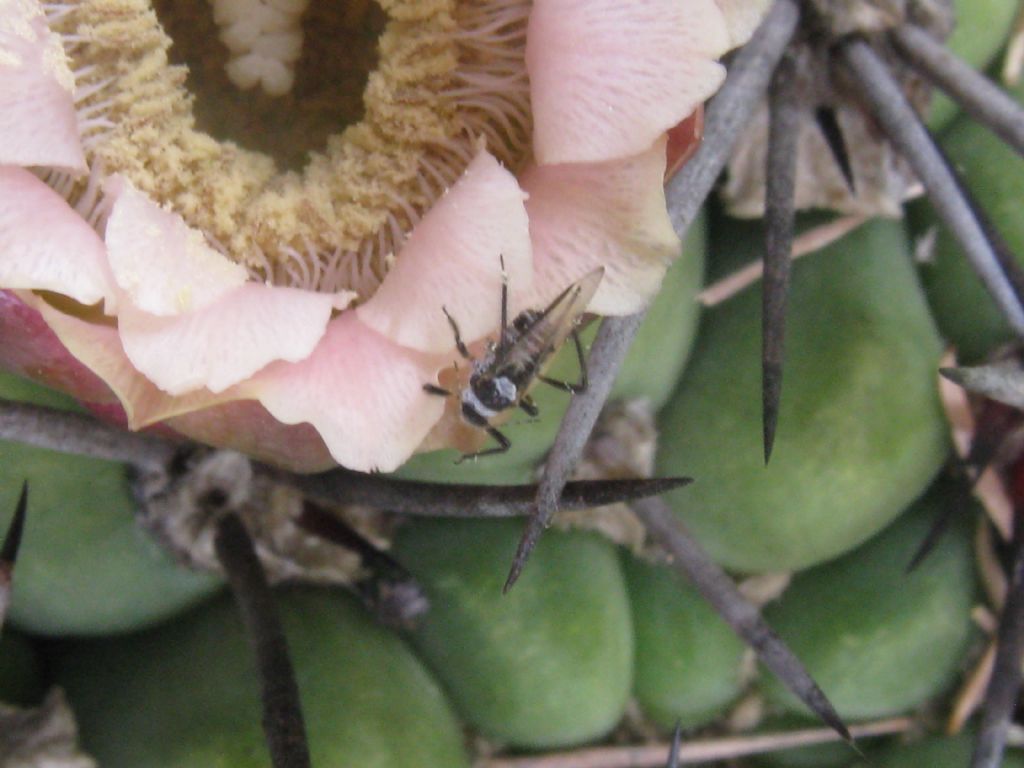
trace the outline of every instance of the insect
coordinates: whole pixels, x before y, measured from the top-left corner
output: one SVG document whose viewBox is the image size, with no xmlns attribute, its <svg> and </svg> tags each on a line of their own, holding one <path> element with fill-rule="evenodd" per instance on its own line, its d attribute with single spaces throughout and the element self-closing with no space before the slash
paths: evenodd
<svg viewBox="0 0 1024 768">
<path fill-rule="evenodd" d="M 524 310 L 508 323 L 508 284 L 503 281 L 501 296 L 501 331 L 497 341 L 488 343 L 485 354 L 478 359 L 473 357 L 462 339 L 458 325 L 446 308 L 442 309 L 452 329 L 457 350 L 463 358 L 473 363 L 468 383 L 458 393 L 463 419 L 472 426 L 482 429 L 497 442 L 497 446 L 462 456 L 459 461 L 506 452 L 511 446 L 509 439 L 490 422 L 500 413 L 517 406 L 532 417 L 538 416 L 538 410 L 528 392 L 535 379 L 575 394 L 587 390 L 586 364 L 577 326 L 605 271 L 600 267 L 567 287 L 542 310 Z M 542 375 L 543 366 L 551 356 L 569 337 L 573 338 L 581 373 L 579 383 L 559 381 Z M 457 393 L 432 384 L 424 384 L 424 390 L 432 394 L 448 397 Z"/>
</svg>

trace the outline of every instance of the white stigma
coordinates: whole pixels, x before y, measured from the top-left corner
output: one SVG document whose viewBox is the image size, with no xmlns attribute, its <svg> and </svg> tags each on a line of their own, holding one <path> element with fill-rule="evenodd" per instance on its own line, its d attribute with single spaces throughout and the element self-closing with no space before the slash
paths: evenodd
<svg viewBox="0 0 1024 768">
<path fill-rule="evenodd" d="M 294 65 L 300 56 L 303 43 L 301 17 L 310 0 L 211 0 L 215 21 L 220 29 L 220 38 L 233 55 L 226 66 L 226 72 L 233 83 L 246 90 L 258 85 L 270 96 L 280 96 L 289 92 L 294 84 Z"/>
</svg>

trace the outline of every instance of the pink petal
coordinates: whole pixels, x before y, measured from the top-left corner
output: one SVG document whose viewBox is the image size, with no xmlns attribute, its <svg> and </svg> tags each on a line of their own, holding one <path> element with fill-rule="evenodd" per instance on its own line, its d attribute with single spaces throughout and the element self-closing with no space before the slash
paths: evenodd
<svg viewBox="0 0 1024 768">
<path fill-rule="evenodd" d="M 514 176 L 486 151 L 480 152 L 457 182 L 416 226 L 377 293 L 356 311 L 365 324 L 399 344 L 423 351 L 441 352 L 453 349 L 453 333 L 441 308 L 446 308 L 457 321 L 467 343 L 496 329 L 500 320 L 501 262 L 503 258 L 510 285 L 526 289 L 532 284 L 532 261 L 528 223 L 523 194 Z"/>
<path fill-rule="evenodd" d="M 236 400 L 171 418 L 166 423 L 177 432 L 203 443 L 240 451 L 260 460 L 297 472 L 318 472 L 337 466 L 316 430 L 309 424 L 285 425 L 273 418 L 260 403 L 252 400 Z"/>
<path fill-rule="evenodd" d="M 203 388 L 217 394 L 240 382 L 275 360 L 300 361 L 309 355 L 323 336 L 334 305 L 334 296 L 292 288 L 247 283 L 223 295 L 220 299 L 196 311 L 166 318 L 125 306 L 120 312 L 118 327 L 125 352 L 135 367 L 160 388 L 169 394 L 178 395 Z"/>
<path fill-rule="evenodd" d="M 59 38 L 49 31 L 39 3 L 34 0 L 8 0 L 0 5 L 0 163 L 27 166 L 51 166 L 75 172 L 85 172 L 87 167 L 81 146 L 73 96 L 74 82 Z"/>
<path fill-rule="evenodd" d="M 310 472 L 323 470 L 335 465 L 322 440 L 310 424 L 283 425 L 272 417 L 258 402 L 247 400 L 220 402 L 198 397 L 170 398 L 134 374 L 126 356 L 118 354 L 116 334 L 101 326 L 84 327 L 81 321 L 46 310 L 71 343 L 97 344 L 98 349 L 87 355 L 117 385 L 133 416 L 131 421 L 110 388 L 91 370 L 70 354 L 39 312 L 8 291 L 0 292 L 0 367 L 64 392 L 88 404 L 91 411 L 108 421 L 124 426 L 130 422 L 136 427 L 155 421 L 163 414 L 180 413 L 164 422 L 177 432 L 204 443 L 239 450 L 260 459 L 295 471 Z M 38 305 L 43 300 L 32 294 L 24 294 L 31 305 Z M 170 429 L 156 425 L 155 430 L 173 435 Z M 201 410 L 181 412 L 189 406 L 200 406 Z"/>
<path fill-rule="evenodd" d="M 446 400 L 423 392 L 424 383 L 436 382 L 437 371 L 449 363 L 447 359 L 424 354 L 400 347 L 363 324 L 354 312 L 345 312 L 330 323 L 323 339 L 311 356 L 299 363 L 275 363 L 239 387 L 250 397 L 258 399 L 275 418 L 286 424 L 311 423 L 320 434 L 334 458 L 343 466 L 362 471 L 393 471 L 411 455 L 443 413 Z"/>
<path fill-rule="evenodd" d="M 137 308 L 154 315 L 168 316 L 203 308 L 247 282 L 248 274 L 244 267 L 231 261 L 207 244 L 202 233 L 188 226 L 180 216 L 162 208 L 120 176 L 114 176 L 104 186 L 108 197 L 114 201 L 105 234 L 109 261 L 115 280 Z"/>
<path fill-rule="evenodd" d="M 69 297 L 88 306 L 111 296 L 113 288 L 106 264 L 105 247 L 96 232 L 53 190 L 28 171 L 15 166 L 0 166 L 0 286 L 12 289 L 49 290 Z"/>
<path fill-rule="evenodd" d="M 524 189 L 530 194 L 527 203 L 535 255 L 534 306 L 545 306 L 560 290 L 600 266 L 606 271 L 589 310 L 604 315 L 630 314 L 643 308 L 657 291 L 668 264 L 680 253 L 681 245 L 668 218 L 662 182 L 666 163 L 666 141 L 664 137 L 649 150 L 637 156 L 601 164 L 543 165 L 529 167 L 520 178 Z"/>
<path fill-rule="evenodd" d="M 724 69 L 713 61 L 729 47 L 730 39 L 722 13 L 712 0 L 535 0 L 529 21 L 526 54 L 534 122 L 534 151 L 538 163 L 597 162 L 636 154 L 648 148 L 659 135 L 681 121 L 716 90 L 724 78 Z"/>
<path fill-rule="evenodd" d="M 201 391 L 182 397 L 173 397 L 161 391 L 136 370 L 125 353 L 116 329 L 108 325 L 92 323 L 59 311 L 40 298 L 29 294 L 21 294 L 21 298 L 38 311 L 69 352 L 107 384 L 120 401 L 125 410 L 130 429 L 138 429 L 176 415 L 204 408 L 222 402 L 238 399 L 239 395 L 234 391 L 217 394 Z"/>
</svg>

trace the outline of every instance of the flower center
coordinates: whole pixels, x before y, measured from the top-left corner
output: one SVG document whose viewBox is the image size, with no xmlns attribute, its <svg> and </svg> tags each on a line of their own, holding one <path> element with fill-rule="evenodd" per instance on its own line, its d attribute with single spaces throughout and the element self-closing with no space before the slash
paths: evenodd
<svg viewBox="0 0 1024 768">
<path fill-rule="evenodd" d="M 304 12 L 305 42 L 295 64 L 295 88 L 279 99 L 254 91 L 236 92 L 221 68 L 229 59 L 210 15 L 186 2 L 159 0 L 156 12 L 147 0 L 85 0 L 46 6 L 51 28 L 61 36 L 76 77 L 76 103 L 91 177 L 77 180 L 53 171 L 45 177 L 89 220 L 101 225 L 104 209 L 97 191 L 103 176 L 121 172 L 150 197 L 174 210 L 231 259 L 248 267 L 256 279 L 328 292 L 352 290 L 364 301 L 376 290 L 412 227 L 464 170 L 480 142 L 514 170 L 527 159 L 531 127 L 524 57 L 528 0 L 379 0 L 379 7 L 361 8 L 320 0 Z M 376 49 L 378 61 L 367 76 Z"/>
</svg>

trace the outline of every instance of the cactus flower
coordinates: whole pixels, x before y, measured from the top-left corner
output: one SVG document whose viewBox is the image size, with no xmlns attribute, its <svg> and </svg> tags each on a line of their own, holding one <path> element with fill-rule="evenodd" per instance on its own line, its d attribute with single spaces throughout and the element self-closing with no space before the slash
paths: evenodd
<svg viewBox="0 0 1024 768">
<path fill-rule="evenodd" d="M 601 265 L 606 273 L 589 310 L 605 315 L 632 313 L 649 301 L 680 245 L 666 214 L 663 190 L 669 131 L 693 114 L 724 78 L 716 59 L 748 35 L 756 13 L 730 0 L 382 0 L 372 9 L 380 18 L 359 112 L 303 155 L 304 164 L 248 143 L 266 138 L 261 119 L 230 137 L 208 126 L 201 80 L 173 56 L 197 42 L 169 34 L 176 4 L 148 0 L 0 1 L 0 366 L 63 390 L 134 429 L 160 423 L 200 441 L 237 449 L 292 468 L 313 471 L 336 463 L 358 470 L 393 470 L 417 450 L 465 440 L 455 408 L 422 388 L 452 375 L 456 351 L 443 306 L 458 320 L 465 341 L 476 342 L 496 331 L 503 259 L 514 311 L 543 304 L 569 283 Z M 263 115 L 300 108 L 305 90 L 342 76 L 327 66 L 350 51 L 330 50 L 319 64 L 303 64 L 325 41 L 305 40 L 295 26 L 303 13 L 337 13 L 342 24 L 365 29 L 366 2 L 328 11 L 279 0 L 217 0 L 207 12 L 234 55 L 226 70 L 237 87 L 264 86 L 246 99 L 282 99 Z M 303 86 L 303 66 L 314 66 L 317 84 Z M 195 20 L 199 43 L 218 49 Z"/>
</svg>

